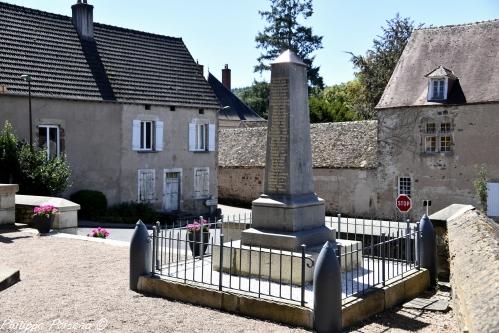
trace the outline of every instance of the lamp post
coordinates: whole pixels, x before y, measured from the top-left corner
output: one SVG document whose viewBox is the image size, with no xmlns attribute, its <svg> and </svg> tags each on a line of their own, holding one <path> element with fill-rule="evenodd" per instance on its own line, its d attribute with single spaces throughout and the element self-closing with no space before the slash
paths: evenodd
<svg viewBox="0 0 499 333">
<path fill-rule="evenodd" d="M 29 142 L 31 147 L 33 147 L 32 121 L 32 111 L 31 92 L 31 83 L 32 79 L 31 75 L 25 74 L 20 77 L 28 83 L 28 87 L 29 107 Z"/>
</svg>

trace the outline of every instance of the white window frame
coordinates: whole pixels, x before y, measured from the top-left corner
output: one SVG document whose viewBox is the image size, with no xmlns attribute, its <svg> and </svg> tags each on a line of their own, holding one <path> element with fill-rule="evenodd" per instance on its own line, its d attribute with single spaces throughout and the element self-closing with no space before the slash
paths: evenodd
<svg viewBox="0 0 499 333">
<path fill-rule="evenodd" d="M 436 152 L 438 151 L 437 144 L 438 143 L 437 136 L 426 136 L 425 139 L 425 152 L 432 153 Z M 433 148 L 429 142 L 428 142 L 430 138 L 434 140 L 434 146 Z"/>
<path fill-rule="evenodd" d="M 139 150 L 144 151 L 153 151 L 154 149 L 154 121 L 146 120 L 141 120 L 140 123 L 140 143 Z M 147 133 L 146 128 L 149 123 L 150 125 L 150 132 L 148 136 Z M 147 145 L 147 140 L 149 136 L 150 146 L 149 148 Z"/>
<path fill-rule="evenodd" d="M 208 198 L 210 195 L 210 171 L 209 167 L 201 167 L 197 168 L 194 168 L 193 187 L 193 197 L 197 199 L 204 198 Z M 203 176 L 197 174 L 199 173 L 203 173 Z"/>
<path fill-rule="evenodd" d="M 158 120 L 144 119 L 134 119 L 132 127 L 132 150 L 142 152 L 153 152 L 162 151 L 164 146 L 163 139 L 164 123 Z M 147 139 L 148 137 L 146 129 L 146 124 L 150 124 L 151 131 L 150 136 L 150 147 L 146 145 Z"/>
<path fill-rule="evenodd" d="M 156 178 L 155 169 L 139 169 L 137 172 L 137 202 L 142 203 L 147 203 L 152 202 L 156 200 Z M 141 184 L 144 177 L 140 175 L 145 175 L 145 174 L 149 174 L 151 178 L 149 179 L 151 180 L 149 188 L 149 193 L 145 193 L 143 199 L 142 194 L 142 187 L 147 184 Z M 146 190 L 148 188 L 146 185 Z"/>
<path fill-rule="evenodd" d="M 215 147 L 216 125 L 205 120 L 193 119 L 189 124 L 188 139 L 189 151 L 200 152 L 215 151 Z"/>
<path fill-rule="evenodd" d="M 50 134 L 49 136 L 50 129 L 56 129 L 56 152 L 55 156 L 58 157 L 60 156 L 61 145 L 60 134 L 60 126 L 58 125 L 46 124 L 42 124 L 38 125 L 38 131 L 43 128 L 46 132 L 46 140 L 45 144 L 46 148 L 46 157 L 48 161 L 50 158 L 51 153 L 50 148 Z M 39 142 L 39 145 L 41 145 L 41 142 Z M 39 131 L 38 133 L 38 138 L 39 136 Z"/>
<path fill-rule="evenodd" d="M 399 195 L 402 194 L 408 195 L 410 198 L 412 194 L 412 180 L 410 176 L 400 176 L 398 180 L 398 193 Z"/>
<path fill-rule="evenodd" d="M 429 101 L 440 101 L 445 100 L 447 99 L 448 89 L 448 78 L 444 77 L 437 77 L 435 78 L 430 78 L 429 80 L 428 91 Z M 440 88 L 440 85 L 443 85 L 443 94 L 441 97 L 439 93 Z M 434 92 L 436 87 L 437 91 L 437 96 Z"/>
</svg>

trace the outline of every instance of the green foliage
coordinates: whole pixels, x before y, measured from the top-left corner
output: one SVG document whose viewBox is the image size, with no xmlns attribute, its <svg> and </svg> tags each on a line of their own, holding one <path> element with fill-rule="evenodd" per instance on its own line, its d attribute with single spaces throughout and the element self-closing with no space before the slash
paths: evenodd
<svg viewBox="0 0 499 333">
<path fill-rule="evenodd" d="M 47 160 L 45 151 L 31 146 L 21 141 L 13 134 L 12 127 L 7 121 L 0 135 L 0 182 L 15 183 L 19 184 L 19 193 L 24 194 L 52 196 L 62 192 L 70 186 L 69 180 L 71 173 L 69 165 L 63 157 L 58 157 Z"/>
<path fill-rule="evenodd" d="M 488 175 L 487 169 L 485 165 L 482 165 L 479 170 L 478 175 L 478 176 L 474 181 L 473 183 L 477 197 L 478 197 L 484 211 L 487 211 L 487 185 Z"/>
<path fill-rule="evenodd" d="M 19 165 L 17 157 L 18 141 L 16 137 L 13 132 L 12 125 L 7 121 L 4 125 L 3 129 L 0 133 L 0 183 L 13 183 L 14 179 L 18 179 Z"/>
<path fill-rule="evenodd" d="M 260 15 L 268 24 L 263 31 L 258 33 L 255 39 L 258 48 L 264 50 L 257 59 L 258 64 L 255 68 L 255 72 L 261 72 L 270 68 L 268 62 L 273 60 L 284 51 L 289 49 L 295 52 L 308 66 L 308 70 L 307 74 L 309 82 L 312 87 L 324 88 L 323 78 L 319 74 L 319 67 L 313 67 L 314 56 L 311 54 L 317 50 L 322 48 L 322 36 L 314 35 L 311 28 L 303 26 L 299 22 L 300 18 L 304 20 L 312 16 L 313 12 L 312 0 L 270 0 L 270 10 L 266 11 L 259 11 Z"/>
<path fill-rule="evenodd" d="M 79 212 L 79 216 L 83 218 L 93 218 L 101 216 L 105 214 L 107 207 L 107 199 L 103 192 L 98 191 L 88 190 L 81 190 L 74 193 L 70 196 L 70 200 L 79 204 L 81 208 Z"/>
<path fill-rule="evenodd" d="M 245 103 L 259 115 L 266 120 L 268 117 L 269 98 L 270 90 L 270 84 L 264 81 L 257 81 L 255 80 L 251 86 L 242 88 L 238 88 L 234 89 L 234 93 Z"/>
<path fill-rule="evenodd" d="M 379 101 L 406 44 L 412 32 L 415 28 L 414 23 L 410 18 L 401 18 L 398 13 L 393 19 L 387 21 L 387 26 L 382 28 L 383 34 L 373 40 L 373 48 L 367 51 L 366 55 L 355 55 L 351 53 L 352 57 L 351 60 L 355 68 L 357 69 L 356 76 L 364 88 L 363 91 L 365 95 L 366 109 L 361 112 L 364 119 L 370 119 L 375 117 L 375 107 Z M 422 27 L 420 23 L 417 28 Z"/>
<path fill-rule="evenodd" d="M 315 91 L 309 98 L 310 116 L 311 122 L 328 122 L 351 121 L 361 119 L 363 118 L 357 113 L 362 102 L 360 98 L 362 94 L 359 94 L 360 84 L 357 80 L 348 82 L 325 88 L 324 90 Z"/>
</svg>

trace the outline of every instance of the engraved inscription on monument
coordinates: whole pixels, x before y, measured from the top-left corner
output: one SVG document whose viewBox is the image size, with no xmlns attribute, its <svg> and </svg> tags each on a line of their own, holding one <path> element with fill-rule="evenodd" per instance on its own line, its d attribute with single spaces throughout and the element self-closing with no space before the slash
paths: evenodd
<svg viewBox="0 0 499 333">
<path fill-rule="evenodd" d="M 288 79 L 284 78 L 276 78 L 271 81 L 272 86 L 271 93 L 271 106 L 269 136 L 270 161 L 267 183 L 267 191 L 270 193 L 286 193 L 288 189 L 288 180 L 287 159 L 289 143 L 289 94 Z"/>
</svg>

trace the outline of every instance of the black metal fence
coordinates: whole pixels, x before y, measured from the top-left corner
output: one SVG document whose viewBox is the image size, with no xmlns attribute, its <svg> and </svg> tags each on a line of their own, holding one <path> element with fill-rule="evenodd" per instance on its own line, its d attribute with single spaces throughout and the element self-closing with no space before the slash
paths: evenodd
<svg viewBox="0 0 499 333">
<path fill-rule="evenodd" d="M 313 288 L 312 283 L 314 264 L 317 254 L 317 249 L 314 254 L 303 245 L 299 251 L 292 252 L 281 249 L 267 249 L 259 247 L 241 245 L 239 233 L 251 225 L 251 215 L 244 215 L 225 217 L 219 220 L 209 219 L 196 231 L 191 230 L 193 221 L 180 221 L 171 225 L 156 225 L 151 236 L 153 252 L 152 260 L 153 274 L 165 278 L 172 279 L 188 284 L 195 284 L 220 290 L 229 290 L 259 297 L 285 301 L 311 307 Z M 326 218 L 325 224 L 337 229 L 338 256 L 342 269 L 343 298 L 366 293 L 373 287 L 383 285 L 390 279 L 402 276 L 414 268 L 418 269 L 418 250 L 419 224 L 415 223 L 356 219 L 349 219 L 339 216 Z"/>
</svg>

